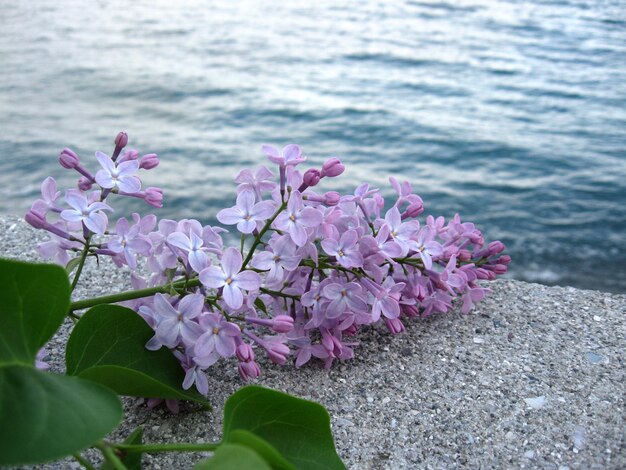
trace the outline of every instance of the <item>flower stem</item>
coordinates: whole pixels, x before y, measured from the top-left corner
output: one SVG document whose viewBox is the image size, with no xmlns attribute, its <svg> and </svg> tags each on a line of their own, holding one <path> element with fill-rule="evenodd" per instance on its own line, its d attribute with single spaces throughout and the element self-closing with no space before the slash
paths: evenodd
<svg viewBox="0 0 626 470">
<path fill-rule="evenodd" d="M 71 286 L 72 292 L 75 288 L 81 275 L 90 246 L 90 238 L 88 235 L 85 239 L 85 243 L 82 251 L 80 256 L 80 260 L 73 280 Z"/>
<path fill-rule="evenodd" d="M 102 453 L 106 461 L 112 465 L 114 469 L 119 470 L 127 470 L 127 468 L 124 464 L 116 454 L 113 447 L 101 441 L 94 446 L 99 449 Z"/>
<path fill-rule="evenodd" d="M 198 278 L 187 279 L 155 287 L 129 291 L 76 301 L 70 304 L 70 312 L 91 307 L 102 304 L 114 303 L 146 297 L 152 296 L 158 293 L 169 293 L 172 289 L 196 287 L 201 284 Z"/>
<path fill-rule="evenodd" d="M 81 455 L 77 453 L 72 455 L 75 460 L 86 469 L 89 470 L 96 470 L 96 468 L 85 458 Z"/>
<path fill-rule="evenodd" d="M 203 443 L 199 444 L 195 443 L 177 443 L 155 444 L 142 444 L 138 445 L 124 444 L 110 444 L 115 447 L 115 448 L 128 453 L 143 452 L 147 453 L 170 452 L 187 452 L 214 451 L 222 442 L 218 442 L 216 443 Z"/>
<path fill-rule="evenodd" d="M 287 201 L 284 201 L 270 219 L 268 219 L 264 226 L 257 236 L 256 236 L 248 254 L 243 262 L 241 270 L 244 270 L 251 259 L 253 255 L 255 250 L 261 241 L 262 238 L 276 218 L 287 206 Z"/>
</svg>

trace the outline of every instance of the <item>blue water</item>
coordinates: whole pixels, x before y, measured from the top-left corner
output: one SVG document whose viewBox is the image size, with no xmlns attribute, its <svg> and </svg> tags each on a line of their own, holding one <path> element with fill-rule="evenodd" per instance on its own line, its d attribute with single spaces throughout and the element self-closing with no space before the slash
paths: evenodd
<svg viewBox="0 0 626 470">
<path fill-rule="evenodd" d="M 490 239 L 503 239 L 514 259 L 510 274 L 519 279 L 626 293 L 626 3 L 622 1 L 406 1 L 368 2 L 357 0 L 260 2 L 156 1 L 100 2 L 32 0 L 0 3 L 0 213 L 24 213 L 38 193 L 40 181 L 50 173 L 66 187 L 75 177 L 56 165 L 56 155 L 66 145 L 87 156 L 97 149 L 110 152 L 115 132 L 126 129 L 134 147 L 160 154 L 163 166 L 145 176 L 144 183 L 166 189 L 166 207 L 158 212 L 163 217 L 194 217 L 212 223 L 217 209 L 234 202 L 232 178 L 241 167 L 261 163 L 260 143 L 300 143 L 314 165 L 333 154 L 347 162 L 348 173 L 325 188 L 349 190 L 364 180 L 385 188 L 388 174 L 411 180 L 426 203 L 426 211 L 451 217 L 456 211 L 477 223 Z"/>
</svg>

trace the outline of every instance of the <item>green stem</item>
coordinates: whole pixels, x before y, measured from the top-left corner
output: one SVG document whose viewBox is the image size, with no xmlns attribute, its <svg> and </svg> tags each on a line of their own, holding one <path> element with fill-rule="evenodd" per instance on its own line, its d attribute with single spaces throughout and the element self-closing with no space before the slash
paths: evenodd
<svg viewBox="0 0 626 470">
<path fill-rule="evenodd" d="M 90 238 L 88 235 L 85 240 L 85 244 L 81 253 L 79 263 L 77 267 L 76 273 L 72 282 L 71 287 L 72 292 L 75 288 L 81 275 L 90 246 Z"/>
<path fill-rule="evenodd" d="M 191 443 L 155 444 L 142 444 L 138 445 L 124 444 L 110 444 L 120 450 L 129 453 L 143 452 L 147 453 L 170 452 L 189 452 L 214 451 L 222 442 L 218 442 L 216 443 L 203 443 L 199 444 Z"/>
<path fill-rule="evenodd" d="M 241 270 L 243 271 L 247 265 L 250 261 L 253 255 L 255 250 L 261 241 L 262 238 L 276 218 L 287 206 L 287 201 L 284 201 L 278 209 L 266 223 L 262 229 L 256 237 L 252 245 L 248 254 L 243 262 Z"/>
<path fill-rule="evenodd" d="M 99 449 L 102 453 L 106 461 L 110 463 L 116 470 L 128 470 L 124 464 L 116 454 L 113 448 L 106 444 L 101 441 L 94 446 Z"/>
<path fill-rule="evenodd" d="M 261 292 L 274 296 L 292 299 L 297 300 L 299 300 L 301 296 L 287 294 L 277 291 L 261 287 L 260 290 Z"/>
<path fill-rule="evenodd" d="M 169 284 L 142 289 L 129 291 L 92 298 L 75 301 L 70 304 L 70 312 L 91 307 L 102 304 L 114 303 L 146 297 L 154 295 L 158 293 L 170 293 L 172 289 L 177 289 L 187 287 L 198 287 L 201 283 L 197 277 L 192 279 L 179 281 Z"/>
<path fill-rule="evenodd" d="M 72 455 L 75 460 L 85 468 L 88 470 L 96 470 L 96 468 L 86 459 L 79 454 L 77 453 Z"/>
</svg>

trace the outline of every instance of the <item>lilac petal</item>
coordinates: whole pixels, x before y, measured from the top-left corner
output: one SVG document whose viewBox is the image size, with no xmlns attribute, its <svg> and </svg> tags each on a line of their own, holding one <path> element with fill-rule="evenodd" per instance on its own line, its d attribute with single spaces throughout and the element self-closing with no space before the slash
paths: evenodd
<svg viewBox="0 0 626 470">
<path fill-rule="evenodd" d="M 325 314 L 326 318 L 332 319 L 336 318 L 342 315 L 346 310 L 346 305 L 341 296 L 340 298 L 334 300 L 330 303 L 326 309 Z"/>
<path fill-rule="evenodd" d="M 156 313 L 160 317 L 174 319 L 178 319 L 178 313 L 163 294 L 157 293 L 154 298 L 154 309 Z"/>
<path fill-rule="evenodd" d="M 297 354 L 296 359 L 295 365 L 298 369 L 299 368 L 305 364 L 310 360 L 312 355 L 311 352 L 311 348 L 309 347 L 304 347 L 299 350 Z"/>
<path fill-rule="evenodd" d="M 235 177 L 235 182 L 238 183 L 247 183 L 251 184 L 254 183 L 254 177 L 251 170 L 249 169 L 242 169 Z"/>
<path fill-rule="evenodd" d="M 99 212 L 93 212 L 86 218 L 83 221 L 86 227 L 91 231 L 102 236 L 106 230 L 108 219 L 105 213 Z"/>
<path fill-rule="evenodd" d="M 222 357 L 230 357 L 234 355 L 236 349 L 235 342 L 234 338 L 230 336 L 226 336 L 218 335 L 215 342 L 216 350 Z"/>
<path fill-rule="evenodd" d="M 204 355 L 198 355 L 193 358 L 195 363 L 199 366 L 203 368 L 207 368 L 214 364 L 218 361 L 220 357 L 218 353 L 213 349 L 210 354 Z M 206 377 L 203 373 L 202 376 Z M 208 389 L 208 383 L 207 385 L 207 391 Z"/>
<path fill-rule="evenodd" d="M 333 256 L 337 255 L 337 254 L 339 250 L 339 245 L 337 241 L 333 239 L 324 239 L 326 240 L 322 240 L 321 245 L 324 250 L 328 255 Z"/>
<path fill-rule="evenodd" d="M 430 270 L 432 267 L 432 259 L 430 255 L 425 251 L 421 251 L 419 254 L 425 268 Z"/>
<path fill-rule="evenodd" d="M 435 257 L 439 257 L 443 253 L 443 249 L 441 245 L 437 242 L 431 241 L 432 242 L 427 242 L 425 245 L 426 250 L 430 253 L 431 256 Z"/>
<path fill-rule="evenodd" d="M 141 188 L 141 182 L 139 178 L 135 176 L 123 176 L 119 177 L 117 185 L 120 191 L 131 194 L 134 193 L 139 192 Z"/>
<path fill-rule="evenodd" d="M 334 283 L 328 285 L 323 288 L 323 294 L 326 298 L 331 299 L 339 299 L 342 297 L 342 293 L 345 288 L 346 287 L 340 284 Z"/>
<path fill-rule="evenodd" d="M 269 157 L 279 158 L 281 156 L 277 149 L 275 147 L 265 144 L 264 143 L 261 147 L 262 151 Z"/>
<path fill-rule="evenodd" d="M 275 265 L 274 259 L 275 255 L 273 253 L 266 251 L 259 253 L 255 255 L 251 262 L 251 264 L 254 268 L 262 270 L 267 270 Z"/>
<path fill-rule="evenodd" d="M 236 275 L 233 279 L 233 283 L 239 288 L 249 291 L 253 291 L 258 289 L 261 283 L 261 279 L 258 273 L 251 271 L 242 271 Z"/>
<path fill-rule="evenodd" d="M 190 265 L 193 270 L 198 273 L 202 272 L 209 264 L 209 260 L 205 252 L 197 250 L 189 252 L 188 259 Z"/>
<path fill-rule="evenodd" d="M 288 232 L 291 238 L 295 244 L 299 247 L 305 246 L 308 236 L 306 230 L 303 226 L 297 223 L 291 223 L 288 227 Z"/>
<path fill-rule="evenodd" d="M 115 165 L 111 158 L 107 155 L 102 152 L 96 150 L 95 155 L 96 159 L 98 160 L 104 170 L 105 171 L 109 173 L 109 174 L 114 172 L 115 170 Z"/>
<path fill-rule="evenodd" d="M 346 297 L 346 302 L 349 308 L 354 311 L 357 312 L 367 311 L 367 306 L 366 301 L 359 297 L 347 296 Z"/>
<path fill-rule="evenodd" d="M 347 268 L 362 267 L 363 265 L 363 257 L 359 252 L 355 251 L 347 252 L 342 258 L 341 256 L 340 264 Z"/>
<path fill-rule="evenodd" d="M 184 390 L 188 390 L 193 384 L 195 382 L 196 376 L 196 372 L 195 368 L 191 368 L 186 371 L 182 386 Z"/>
<path fill-rule="evenodd" d="M 127 176 L 132 176 L 138 171 L 139 167 L 139 162 L 136 160 L 130 160 L 119 163 L 117 166 L 117 171 L 120 178 Z"/>
<path fill-rule="evenodd" d="M 223 292 L 223 296 L 224 300 L 228 306 L 234 309 L 240 308 L 243 304 L 243 295 L 240 289 L 231 283 L 224 286 Z"/>
<path fill-rule="evenodd" d="M 220 335 L 224 335 L 233 337 L 236 336 L 240 335 L 241 331 L 239 327 L 235 324 L 226 322 L 222 322 L 221 324 L 220 331 Z"/>
<path fill-rule="evenodd" d="M 96 173 L 95 178 L 97 184 L 104 188 L 109 189 L 114 188 L 116 184 L 112 177 L 110 173 L 105 170 L 100 170 Z"/>
<path fill-rule="evenodd" d="M 175 232 L 170 234 L 167 238 L 167 242 L 174 246 L 182 249 L 186 251 L 191 251 L 191 242 L 189 238 L 184 234 L 180 232 Z"/>
<path fill-rule="evenodd" d="M 113 211 L 113 208 L 107 204 L 103 202 L 92 202 L 94 203 L 90 204 L 88 208 L 89 212 L 92 212 L 98 210 L 108 210 Z"/>
<path fill-rule="evenodd" d="M 354 230 L 349 230 L 342 234 L 342 235 L 340 239 L 340 244 L 343 248 L 344 250 L 347 249 L 352 248 L 357 243 L 358 239 L 358 235 L 356 231 Z"/>
<path fill-rule="evenodd" d="M 241 219 L 237 224 L 237 228 L 241 233 L 245 234 L 249 234 L 253 232 L 255 230 L 256 226 L 256 221 L 254 220 L 249 220 Z"/>
<path fill-rule="evenodd" d="M 204 304 L 204 296 L 200 294 L 193 294 L 184 297 L 180 302 L 178 306 L 178 310 L 182 313 L 185 319 L 192 319 L 198 317 L 202 311 Z"/>
<path fill-rule="evenodd" d="M 280 264 L 288 271 L 292 271 L 296 269 L 298 267 L 301 260 L 300 256 L 293 255 L 295 256 L 281 256 L 280 259 Z"/>
<path fill-rule="evenodd" d="M 156 329 L 156 334 L 159 340 L 166 346 L 172 348 L 178 345 L 179 330 L 179 322 L 177 318 L 169 318 L 160 322 Z"/>
<path fill-rule="evenodd" d="M 262 180 L 266 180 L 273 177 L 274 175 L 268 168 L 264 166 L 260 166 L 257 170 L 255 176 L 256 179 L 260 181 Z"/>
<path fill-rule="evenodd" d="M 400 308 L 398 302 L 394 299 L 388 296 L 379 301 L 383 312 L 386 317 L 391 319 L 398 318 L 400 314 Z"/>
<path fill-rule="evenodd" d="M 203 329 L 197 323 L 190 321 L 185 322 L 181 322 L 180 329 L 180 333 L 182 338 L 185 345 L 190 345 L 194 344 L 199 337 L 203 334 Z"/>
<path fill-rule="evenodd" d="M 396 207 L 392 207 L 385 215 L 385 220 L 386 224 L 390 227 L 391 231 L 396 231 L 399 226 L 400 226 L 401 222 L 401 216 L 399 211 Z"/>
<path fill-rule="evenodd" d="M 228 247 L 224 252 L 221 262 L 222 267 L 225 273 L 228 278 L 232 278 L 238 273 L 241 268 L 243 262 L 242 257 L 240 253 L 237 249 L 233 247 Z"/>
<path fill-rule="evenodd" d="M 288 228 L 291 222 L 289 214 L 285 212 L 281 212 L 276 218 L 274 222 L 274 226 L 278 229 L 282 231 L 284 231 L 288 230 Z"/>
<path fill-rule="evenodd" d="M 283 152 L 282 152 L 286 162 L 290 162 L 290 161 L 298 159 L 301 155 L 301 150 L 299 146 L 295 144 L 289 144 L 283 148 Z"/>
<path fill-rule="evenodd" d="M 396 242 L 390 241 L 385 243 L 384 243 L 380 249 L 387 257 L 391 258 L 400 257 L 402 253 L 402 248 Z"/>
<path fill-rule="evenodd" d="M 245 190 L 238 194 L 236 201 L 236 206 L 239 207 L 244 214 L 250 214 L 255 202 L 255 196 L 253 192 L 249 190 Z"/>
<path fill-rule="evenodd" d="M 199 278 L 201 283 L 207 287 L 214 288 L 218 288 L 224 286 L 227 278 L 223 271 L 219 268 L 215 266 L 210 267 L 206 268 L 199 273 Z"/>
<path fill-rule="evenodd" d="M 66 209 L 61 212 L 61 218 L 62 218 L 67 221 L 72 222 L 78 222 L 82 221 L 83 217 L 82 215 L 83 214 L 78 211 L 71 209 Z"/>
<path fill-rule="evenodd" d="M 196 387 L 199 393 L 206 396 L 208 394 L 209 390 L 208 380 L 206 374 L 201 371 L 197 371 L 195 376 L 196 378 Z M 216 362 L 218 358 L 216 358 L 214 362 Z"/>
<path fill-rule="evenodd" d="M 46 202 L 52 202 L 58 198 L 60 194 L 57 190 L 57 185 L 55 180 L 51 177 L 47 177 L 42 183 L 41 192 L 42 196 Z"/>
<path fill-rule="evenodd" d="M 219 222 L 226 225 L 232 225 L 236 224 L 243 219 L 244 215 L 239 207 L 235 206 L 235 207 L 224 209 L 218 212 L 217 216 L 216 216 Z"/>
<path fill-rule="evenodd" d="M 311 207 L 307 207 L 302 210 L 299 217 L 298 221 L 303 225 L 307 227 L 317 227 L 323 221 L 323 216 L 318 210 Z"/>
<path fill-rule="evenodd" d="M 215 339 L 216 335 L 211 331 L 208 331 L 203 334 L 196 340 L 195 345 L 193 350 L 195 355 L 201 357 L 205 357 L 210 355 L 214 351 L 215 347 Z"/>
<path fill-rule="evenodd" d="M 154 351 L 159 350 L 163 345 L 156 335 L 155 335 L 147 342 L 145 346 L 147 350 Z"/>
<path fill-rule="evenodd" d="M 256 220 L 266 220 L 274 213 L 275 207 L 274 203 L 271 201 L 263 201 L 254 205 L 250 213 L 251 216 Z"/>
<path fill-rule="evenodd" d="M 87 201 L 84 195 L 78 191 L 68 190 L 65 195 L 65 199 L 68 204 L 73 208 L 80 212 L 87 209 Z"/>
</svg>

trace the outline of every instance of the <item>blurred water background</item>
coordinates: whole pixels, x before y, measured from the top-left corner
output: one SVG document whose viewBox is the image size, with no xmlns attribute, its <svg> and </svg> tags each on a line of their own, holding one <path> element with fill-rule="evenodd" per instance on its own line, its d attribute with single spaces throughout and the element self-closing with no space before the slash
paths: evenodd
<svg viewBox="0 0 626 470">
<path fill-rule="evenodd" d="M 503 239 L 512 257 L 511 275 L 517 279 L 626 293 L 626 4 L 622 1 L 516 1 L 512 0 L 404 1 L 319 0 L 315 2 L 279 1 L 26 1 L 0 1 L 0 214 L 24 214 L 39 191 L 40 181 L 53 174 L 62 188 L 72 184 L 76 176 L 57 165 L 57 153 L 66 145 L 88 158 L 96 149 L 110 153 L 116 131 L 127 130 L 133 148 L 161 155 L 163 165 L 144 176 L 144 185 L 164 187 L 167 205 L 156 214 L 172 218 L 195 217 L 212 224 L 217 209 L 234 204 L 234 175 L 243 167 L 265 163 L 259 145 L 300 143 L 312 164 L 320 165 L 327 156 L 340 156 L 349 167 L 345 175 L 323 188 L 349 191 L 365 180 L 391 196 L 388 175 L 410 180 L 426 202 L 426 212 L 451 217 L 457 212 L 478 224 L 489 239 Z"/>
</svg>

